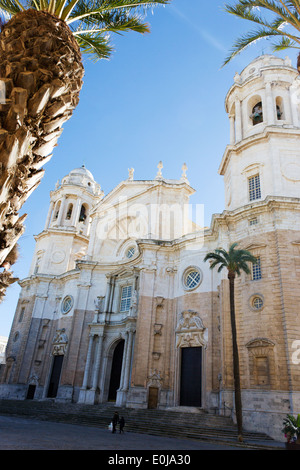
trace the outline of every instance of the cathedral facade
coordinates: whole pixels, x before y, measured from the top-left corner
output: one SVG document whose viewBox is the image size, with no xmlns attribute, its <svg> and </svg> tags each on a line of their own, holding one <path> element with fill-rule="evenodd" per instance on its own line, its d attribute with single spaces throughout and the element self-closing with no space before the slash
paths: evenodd
<svg viewBox="0 0 300 470">
<path fill-rule="evenodd" d="M 230 123 L 230 143 L 226 148 L 218 171 L 224 177 L 225 207 L 223 213 L 213 215 L 210 227 L 206 229 L 189 219 L 189 198 L 194 192 L 187 179 L 185 164 L 178 180 L 165 179 L 161 163 L 153 180 L 134 180 L 134 169 L 129 170 L 128 177 L 105 196 L 91 173 L 84 166 L 73 170 L 58 183 L 50 195 L 50 206 L 44 229 L 36 238 L 36 247 L 28 277 L 20 281 L 21 291 L 6 351 L 6 364 L 1 377 L 0 398 L 49 399 L 98 405 L 112 400 L 118 406 L 142 408 L 200 408 L 208 412 L 234 416 L 234 391 L 228 281 L 226 271 L 219 273 L 204 262 L 205 254 L 221 247 L 227 249 L 235 241 L 239 248 L 248 249 L 258 260 L 248 275 L 244 273 L 235 280 L 235 301 L 241 380 L 244 426 L 250 430 L 263 430 L 276 438 L 281 438 L 282 422 L 287 413 L 300 414 L 300 128 L 298 72 L 291 66 L 290 60 L 264 55 L 255 60 L 236 76 L 224 102 Z"/>
</svg>

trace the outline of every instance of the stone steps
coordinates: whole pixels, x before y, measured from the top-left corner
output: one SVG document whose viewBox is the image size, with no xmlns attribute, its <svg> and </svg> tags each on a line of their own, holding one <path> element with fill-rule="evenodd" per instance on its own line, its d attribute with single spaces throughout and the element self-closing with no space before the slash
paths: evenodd
<svg viewBox="0 0 300 470">
<path fill-rule="evenodd" d="M 125 431 L 169 437 L 186 438 L 237 443 L 237 429 L 230 418 L 208 414 L 200 410 L 194 412 L 165 410 L 134 409 L 117 407 L 113 404 L 85 405 L 69 403 L 65 404 L 47 400 L 43 401 L 27 400 L 22 401 L 16 400 L 0 400 L 0 414 L 7 414 L 11 416 L 19 416 L 72 424 L 107 428 L 115 411 L 125 418 Z M 254 433 L 245 431 L 243 434 L 246 441 L 254 444 L 259 441 L 272 441 L 271 438 L 262 433 Z"/>
</svg>

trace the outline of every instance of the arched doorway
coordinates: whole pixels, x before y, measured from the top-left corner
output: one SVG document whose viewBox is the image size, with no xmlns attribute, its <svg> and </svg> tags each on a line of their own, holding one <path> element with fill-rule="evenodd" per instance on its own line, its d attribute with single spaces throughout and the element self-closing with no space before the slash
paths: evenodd
<svg viewBox="0 0 300 470">
<path fill-rule="evenodd" d="M 118 388 L 119 390 L 121 376 L 123 357 L 124 350 L 124 346 L 125 340 L 120 340 L 116 346 L 113 354 L 111 370 L 110 381 L 109 386 L 108 401 L 116 401 L 117 393 Z"/>
</svg>

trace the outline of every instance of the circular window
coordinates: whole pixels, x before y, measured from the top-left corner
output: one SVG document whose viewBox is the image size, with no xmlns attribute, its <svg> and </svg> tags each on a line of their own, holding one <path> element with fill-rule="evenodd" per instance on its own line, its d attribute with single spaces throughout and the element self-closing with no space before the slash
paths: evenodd
<svg viewBox="0 0 300 470">
<path fill-rule="evenodd" d="M 128 249 L 126 253 L 127 258 L 129 259 L 133 257 L 135 253 L 135 249 L 136 248 L 132 247 Z"/>
<path fill-rule="evenodd" d="M 71 309 L 73 305 L 73 299 L 72 297 L 68 295 L 63 299 L 61 309 L 62 313 L 64 314 L 68 313 Z"/>
<path fill-rule="evenodd" d="M 262 296 L 256 294 L 252 296 L 250 300 L 250 305 L 253 311 L 258 311 L 262 309 L 264 305 L 264 301 Z"/>
<path fill-rule="evenodd" d="M 201 272 L 198 268 L 194 267 L 189 267 L 185 272 L 183 276 L 183 284 L 186 290 L 192 290 L 196 288 L 200 285 L 202 279 Z"/>
<path fill-rule="evenodd" d="M 263 305 L 263 301 L 261 297 L 255 296 L 252 302 L 252 304 L 253 308 L 259 310 L 257 309 L 261 309 Z"/>
</svg>

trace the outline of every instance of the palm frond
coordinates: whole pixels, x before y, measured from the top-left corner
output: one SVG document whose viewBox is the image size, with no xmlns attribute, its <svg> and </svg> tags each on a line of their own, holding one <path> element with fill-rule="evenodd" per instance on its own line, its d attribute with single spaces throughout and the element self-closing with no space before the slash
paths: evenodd
<svg viewBox="0 0 300 470">
<path fill-rule="evenodd" d="M 300 14 L 300 5 L 299 0 L 288 0 L 290 1 L 286 1 L 286 4 L 292 8 L 294 8 L 296 12 L 297 12 L 299 16 Z"/>
<path fill-rule="evenodd" d="M 246 48 L 261 39 L 268 39 L 274 36 L 278 36 L 280 40 L 272 43 L 273 51 L 285 49 L 290 47 L 297 48 L 300 46 L 300 38 L 298 34 L 300 30 L 300 5 L 299 0 L 239 0 L 233 5 L 225 4 L 225 11 L 242 19 L 256 23 L 260 27 L 254 31 L 245 34 L 236 40 L 230 53 L 224 61 L 223 66 L 225 65 Z M 263 12 L 267 12 L 269 16 L 274 17 L 270 20 L 263 17 Z M 289 31 L 286 26 L 290 27 Z"/>
<path fill-rule="evenodd" d="M 91 9 L 86 1 L 80 0 L 73 12 L 68 21 L 69 26 L 70 26 L 72 30 L 73 24 L 87 25 L 90 29 L 92 27 L 104 33 L 106 32 L 121 33 L 129 30 L 141 33 L 149 32 L 149 26 L 146 24 L 141 22 L 140 16 L 136 14 L 130 15 L 125 11 L 117 11 L 101 13 L 97 12 L 90 14 Z"/>
<path fill-rule="evenodd" d="M 78 0 L 71 0 L 67 7 L 64 10 L 62 17 L 68 24 L 76 20 L 81 20 L 86 17 L 100 14 L 101 17 L 107 13 L 125 12 L 129 13 L 132 11 L 145 13 L 148 9 L 158 5 L 159 4 L 164 5 L 168 4 L 170 0 L 155 0 L 157 1 L 149 0 L 92 0 L 85 2 Z M 83 11 L 83 6 L 85 6 L 85 11 Z M 75 10 L 77 14 L 74 14 Z"/>
<path fill-rule="evenodd" d="M 292 41 L 288 38 L 286 38 L 282 37 L 279 41 L 278 43 L 272 43 L 272 47 L 273 51 L 279 51 L 284 50 L 289 48 L 293 48 L 300 49 L 300 46 L 297 46 L 297 43 L 294 41 Z"/>
<path fill-rule="evenodd" d="M 17 2 L 14 0 L 0 0 L 0 10 L 7 13 L 12 16 L 22 11 L 22 8 L 20 6 L 19 2 Z"/>
<path fill-rule="evenodd" d="M 210 263 L 210 269 L 214 269 L 215 267 L 219 265 L 218 272 L 221 272 L 224 267 L 227 267 L 227 260 L 217 251 L 219 250 L 215 250 L 215 252 L 208 253 L 205 257 L 204 260 L 205 261 L 209 260 L 213 262 Z"/>
<path fill-rule="evenodd" d="M 93 32 L 84 32 L 76 37 L 77 41 L 83 53 L 85 53 L 91 57 L 95 61 L 102 59 L 109 59 L 113 50 L 113 49 L 109 44 L 109 39 L 108 39 L 100 33 L 100 34 Z"/>
</svg>

